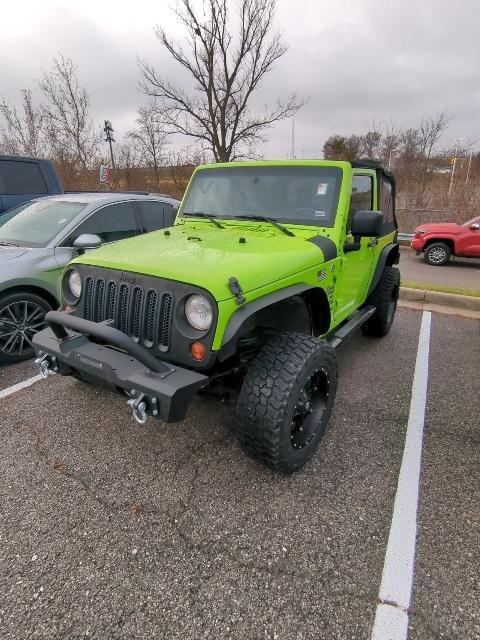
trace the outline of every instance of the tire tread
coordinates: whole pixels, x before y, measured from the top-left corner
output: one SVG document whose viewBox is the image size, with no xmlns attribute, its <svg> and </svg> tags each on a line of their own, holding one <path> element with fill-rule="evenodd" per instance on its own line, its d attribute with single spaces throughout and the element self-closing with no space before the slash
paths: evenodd
<svg viewBox="0 0 480 640">
<path fill-rule="evenodd" d="M 300 461 L 287 455 L 282 450 L 282 430 L 288 410 L 290 398 L 299 376 L 306 365 L 314 358 L 324 360 L 334 372 L 334 380 L 330 380 L 333 392 L 336 386 L 337 370 L 334 350 L 324 342 L 307 335 L 294 333 L 276 335 L 265 345 L 251 364 L 244 381 L 238 401 L 236 421 L 236 435 L 242 447 L 251 455 L 262 460 L 271 468 L 289 473 L 302 466 L 315 451 L 315 447 L 306 447 L 308 454 Z"/>
<path fill-rule="evenodd" d="M 398 269 L 390 266 L 386 266 L 376 287 L 368 299 L 366 303 L 376 306 L 376 313 L 363 325 L 363 332 L 367 335 L 382 337 L 386 335 L 390 329 L 390 325 L 387 325 L 387 318 L 388 310 L 392 297 L 392 293 L 396 287 L 397 293 L 400 286 L 400 274 Z"/>
</svg>

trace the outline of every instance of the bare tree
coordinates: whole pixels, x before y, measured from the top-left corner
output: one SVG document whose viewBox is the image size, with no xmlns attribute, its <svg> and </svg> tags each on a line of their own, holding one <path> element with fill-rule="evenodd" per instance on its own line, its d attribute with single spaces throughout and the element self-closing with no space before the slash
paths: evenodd
<svg viewBox="0 0 480 640">
<path fill-rule="evenodd" d="M 168 133 L 165 131 L 161 113 L 155 104 L 153 103 L 139 109 L 139 114 L 136 120 L 137 128 L 127 133 L 127 138 L 134 143 L 142 161 L 148 166 L 154 169 L 156 183 L 159 188 L 159 169 L 161 165 L 164 152 L 167 143 Z"/>
<path fill-rule="evenodd" d="M 32 94 L 30 90 L 22 90 L 22 109 L 20 112 L 13 106 L 9 105 L 3 96 L 0 105 L 0 112 L 5 122 L 5 127 L 2 131 L 1 136 L 2 147 L 9 153 L 14 154 L 22 154 L 37 157 L 44 153 L 43 127 L 44 121 L 42 110 L 33 104 Z"/>
<path fill-rule="evenodd" d="M 350 161 L 358 158 L 362 147 L 362 137 L 354 135 L 347 136 L 333 135 L 327 139 L 323 147 L 323 154 L 325 159 L 334 160 L 341 160 Z"/>
<path fill-rule="evenodd" d="M 135 180 L 135 169 L 139 168 L 141 164 L 141 156 L 136 144 L 128 139 L 124 142 L 116 146 L 116 158 L 117 174 L 119 175 L 121 171 L 126 184 L 126 188 L 129 190 L 137 188 L 139 179 Z"/>
<path fill-rule="evenodd" d="M 451 119 L 444 111 L 435 117 L 423 117 L 418 128 L 418 141 L 420 153 L 425 159 L 428 165 L 428 162 L 432 156 L 434 151 L 438 150 L 438 144 L 448 128 Z"/>
<path fill-rule="evenodd" d="M 361 137 L 361 155 L 366 158 L 378 160 L 381 156 L 381 150 L 382 136 L 381 132 L 374 128 Z"/>
<path fill-rule="evenodd" d="M 381 150 L 381 158 L 387 168 L 392 169 L 395 163 L 396 156 L 401 143 L 400 140 L 400 132 L 395 122 L 391 122 L 387 127 L 382 135 Z"/>
<path fill-rule="evenodd" d="M 182 150 L 171 153 L 168 158 L 168 162 L 170 173 L 170 177 L 174 187 L 179 195 L 182 196 L 186 188 L 195 167 L 200 164 L 205 164 L 208 160 L 205 152 L 200 151 L 194 147 L 187 147 Z"/>
<path fill-rule="evenodd" d="M 280 35 L 272 32 L 275 6 L 275 0 L 239 0 L 239 28 L 234 37 L 228 0 L 205 0 L 202 15 L 194 9 L 192 0 L 180 0 L 176 15 L 188 33 L 189 52 L 171 39 L 161 27 L 156 28 L 156 36 L 176 62 L 189 73 L 194 83 L 193 91 L 189 92 L 183 87 L 158 74 L 154 66 L 144 60 L 139 61 L 142 76 L 141 87 L 146 94 L 160 100 L 165 110 L 165 120 L 172 130 L 201 142 L 203 147 L 211 150 L 216 161 L 230 161 L 244 156 L 255 143 L 264 139 L 264 131 L 276 122 L 292 116 L 303 104 L 294 94 L 259 113 L 255 113 L 250 109 L 251 97 L 258 89 L 265 76 L 285 53 L 287 48 Z"/>
<path fill-rule="evenodd" d="M 85 88 L 81 86 L 78 77 L 78 67 L 72 60 L 61 55 L 53 60 L 53 70 L 43 73 L 38 85 L 43 94 L 45 102 L 42 106 L 46 130 L 47 140 L 54 156 L 67 157 L 81 168 L 86 169 L 92 168 L 97 162 L 100 142 L 102 138 L 100 130 L 95 129 L 89 112 L 90 104 L 90 98 Z"/>
</svg>

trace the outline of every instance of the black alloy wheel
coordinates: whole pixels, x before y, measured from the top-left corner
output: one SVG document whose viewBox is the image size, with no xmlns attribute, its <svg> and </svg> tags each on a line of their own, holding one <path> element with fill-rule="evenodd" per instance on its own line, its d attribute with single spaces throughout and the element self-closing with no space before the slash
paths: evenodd
<svg viewBox="0 0 480 640">
<path fill-rule="evenodd" d="M 299 399 L 295 407 L 295 411 L 292 422 L 291 433 L 291 441 L 293 449 L 301 449 L 308 446 L 317 433 L 317 431 L 323 424 L 323 416 L 328 404 L 330 382 L 328 372 L 325 368 L 314 372 L 305 385 L 301 390 Z"/>
</svg>

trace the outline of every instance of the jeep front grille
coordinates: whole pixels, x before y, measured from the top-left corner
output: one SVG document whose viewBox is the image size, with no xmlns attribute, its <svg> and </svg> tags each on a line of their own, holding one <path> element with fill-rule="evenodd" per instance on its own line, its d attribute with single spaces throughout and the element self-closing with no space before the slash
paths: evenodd
<svg viewBox="0 0 480 640">
<path fill-rule="evenodd" d="M 148 347 L 157 347 L 162 351 L 168 350 L 170 341 L 170 329 L 173 307 L 173 298 L 171 294 L 166 292 L 162 293 L 150 288 L 146 290 L 137 284 L 132 285 L 124 282 L 106 281 L 102 278 L 94 278 L 88 276 L 85 283 L 85 298 L 84 317 L 89 320 L 100 322 L 112 320 L 113 326 Z"/>
</svg>

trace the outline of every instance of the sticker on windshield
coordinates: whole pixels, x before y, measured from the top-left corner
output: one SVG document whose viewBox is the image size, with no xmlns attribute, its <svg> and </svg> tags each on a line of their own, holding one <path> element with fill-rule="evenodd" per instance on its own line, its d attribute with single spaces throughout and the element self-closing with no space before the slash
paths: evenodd
<svg viewBox="0 0 480 640">
<path fill-rule="evenodd" d="M 322 182 L 318 184 L 316 194 L 317 192 L 317 195 L 327 195 L 328 183 Z"/>
<path fill-rule="evenodd" d="M 327 216 L 327 212 L 323 210 L 315 210 L 314 215 L 315 213 L 315 217 L 326 218 Z"/>
</svg>

